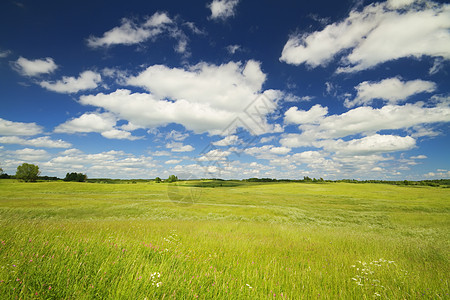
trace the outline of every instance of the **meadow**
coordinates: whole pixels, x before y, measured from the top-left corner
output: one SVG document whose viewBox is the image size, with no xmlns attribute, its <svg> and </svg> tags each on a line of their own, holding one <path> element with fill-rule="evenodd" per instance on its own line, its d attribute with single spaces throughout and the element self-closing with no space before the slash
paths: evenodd
<svg viewBox="0 0 450 300">
<path fill-rule="evenodd" d="M 12 180 L 0 180 L 0 299 L 449 299 L 450 188 L 439 187 L 336 183 L 245 183 L 183 182 L 175 184 L 144 182 L 125 184 L 54 182 L 25 183 Z"/>
</svg>

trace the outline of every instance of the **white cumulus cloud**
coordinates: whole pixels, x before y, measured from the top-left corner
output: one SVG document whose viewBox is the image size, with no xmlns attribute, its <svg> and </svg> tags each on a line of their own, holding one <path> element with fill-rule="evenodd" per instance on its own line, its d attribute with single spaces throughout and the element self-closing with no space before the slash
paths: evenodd
<svg viewBox="0 0 450 300">
<path fill-rule="evenodd" d="M 116 129 L 112 129 L 110 130 L 109 130 L 101 132 L 101 135 L 106 138 L 111 139 L 120 139 L 135 140 L 143 138 L 141 137 L 132 136 L 132 135 L 130 132 L 122 130 Z"/>
<path fill-rule="evenodd" d="M 161 33 L 161 29 L 157 28 L 152 29 L 136 24 L 131 20 L 125 18 L 120 22 L 122 23 L 119 27 L 115 27 L 112 29 L 104 33 L 102 37 L 96 37 L 92 36 L 87 40 L 88 46 L 93 48 L 102 47 L 108 47 L 114 45 L 131 45 L 135 44 L 140 43 L 147 40 L 152 37 L 156 36 Z"/>
<path fill-rule="evenodd" d="M 279 156 L 280 155 L 285 155 L 291 151 L 292 150 L 288 147 L 283 146 L 281 147 L 277 147 L 273 145 L 263 145 L 265 146 L 257 147 L 251 147 L 244 150 L 244 153 L 255 157 L 259 159 L 273 159 Z"/>
<path fill-rule="evenodd" d="M 171 149 L 172 152 L 190 152 L 194 150 L 196 149 L 193 146 L 189 145 L 184 145 L 183 143 L 179 142 L 172 142 L 166 144 L 166 148 Z"/>
<path fill-rule="evenodd" d="M 419 156 L 413 156 L 409 158 L 411 159 L 425 159 L 429 158 L 425 155 L 417 155 Z"/>
<path fill-rule="evenodd" d="M 172 160 L 168 160 L 164 163 L 167 164 L 177 164 L 181 162 L 183 160 L 179 160 L 173 159 Z"/>
<path fill-rule="evenodd" d="M 16 71 L 25 76 L 31 76 L 29 77 L 37 76 L 43 74 L 48 74 L 53 72 L 59 67 L 55 63 L 53 59 L 49 57 L 42 59 L 29 60 L 23 57 L 21 57 L 11 64 Z"/>
<path fill-rule="evenodd" d="M 232 152 L 227 150 L 213 149 L 215 150 L 211 150 L 198 158 L 197 160 L 201 162 L 208 161 L 223 161 L 227 160 L 227 157 L 231 155 Z"/>
<path fill-rule="evenodd" d="M 91 113 L 86 113 L 77 118 L 74 118 L 65 122 L 65 123 L 58 125 L 54 130 L 55 133 L 67 133 L 71 134 L 76 133 L 89 133 L 93 132 L 100 133 L 104 137 L 110 139 L 122 139 L 135 140 L 143 137 L 139 137 L 133 136 L 130 132 L 123 130 L 115 128 L 116 123 L 117 119 L 113 114 L 109 113 L 98 113 L 95 112 Z"/>
<path fill-rule="evenodd" d="M 85 71 L 80 74 L 78 78 L 72 77 L 68 77 L 64 76 L 62 79 L 55 82 L 44 81 L 40 82 L 41 87 L 45 88 L 52 91 L 60 93 L 76 93 L 84 90 L 95 89 L 101 81 L 101 75 L 95 72 L 91 71 Z"/>
<path fill-rule="evenodd" d="M 324 117 L 316 124 L 300 124 L 299 128 L 302 132 L 299 134 L 296 133 L 284 134 L 280 142 L 283 146 L 290 147 L 312 146 L 318 140 L 334 139 L 359 134 L 374 133 L 383 130 L 393 130 L 413 128 L 418 125 L 450 121 L 450 108 L 448 104 L 442 103 L 434 107 L 424 107 L 422 103 L 415 104 L 395 105 L 387 105 L 381 108 L 377 109 L 370 107 L 359 107 L 348 111 L 339 115 L 332 115 Z"/>
<path fill-rule="evenodd" d="M 271 90 L 261 91 L 267 75 L 263 73 L 259 62 L 251 60 L 244 64 L 237 62 L 231 62 L 221 65 L 215 65 L 203 63 L 184 68 L 170 68 L 163 65 L 157 65 L 151 66 L 136 76 L 129 77 L 127 81 L 129 85 L 142 87 L 150 93 L 134 93 L 125 89 L 120 89 L 110 94 L 82 95 L 79 100 L 81 104 L 100 107 L 138 126 L 148 128 L 154 128 L 172 123 L 180 124 L 196 133 L 203 133 L 231 135 L 238 126 L 256 133 L 270 132 L 281 129 L 268 124 L 267 116 L 275 110 L 277 106 L 275 97 L 280 93 L 272 93 Z M 265 110 L 258 109 L 258 116 L 253 115 L 252 106 L 265 106 Z"/>
<path fill-rule="evenodd" d="M 337 140 L 330 140 L 319 142 L 316 146 L 322 146 L 324 150 L 334 152 L 338 155 L 369 155 L 401 151 L 409 150 L 415 147 L 416 143 L 415 139 L 409 136 L 401 137 L 403 136 L 373 134 L 369 136 L 358 139 L 353 139 L 349 141 Z"/>
<path fill-rule="evenodd" d="M 189 39 L 179 25 L 164 12 L 156 12 L 144 22 L 137 23 L 133 20 L 127 18 L 123 18 L 120 25 L 104 33 L 103 36 L 99 37 L 92 36 L 87 39 L 88 46 L 93 48 L 106 47 L 110 47 L 116 45 L 132 45 L 142 43 L 150 40 L 154 41 L 160 36 L 165 35 L 174 39 L 178 42 L 174 49 L 177 52 L 189 56 L 189 53 L 187 48 Z M 188 26 L 192 31 L 195 26 L 191 21 Z"/>
<path fill-rule="evenodd" d="M 313 106 L 307 111 L 299 110 L 295 106 L 290 108 L 285 112 L 285 116 L 284 120 L 286 124 L 312 124 L 319 123 L 328 113 L 328 108 L 317 104 Z"/>
<path fill-rule="evenodd" d="M 341 66 L 336 72 L 353 72 L 371 68 L 381 63 L 405 57 L 421 58 L 422 56 L 441 57 L 450 60 L 450 5 L 427 2 L 410 5 L 412 1 L 402 0 L 371 4 L 365 7 L 362 11 L 352 10 L 347 18 L 339 22 L 329 24 L 322 30 L 307 34 L 291 36 L 284 47 L 280 60 L 293 65 L 305 64 L 311 67 L 324 66 L 341 54 L 345 53 L 341 60 Z"/>
<path fill-rule="evenodd" d="M 36 162 L 43 161 L 49 158 L 50 157 L 48 152 L 44 150 L 40 149 L 35 149 L 25 148 L 18 150 L 14 151 L 14 154 L 17 159 L 30 162 Z"/>
<path fill-rule="evenodd" d="M 16 136 L 2 136 L 4 137 L 0 137 L 0 144 L 16 144 L 20 145 L 37 147 L 50 148 L 68 148 L 72 146 L 71 144 L 60 139 L 58 140 L 53 140 L 48 136 L 40 137 L 32 139 L 26 139 Z"/>
<path fill-rule="evenodd" d="M 64 123 L 57 126 L 54 131 L 57 133 L 80 133 L 99 132 L 99 133 L 111 130 L 115 125 L 117 120 L 113 114 L 107 113 L 99 114 L 101 113 L 86 113 L 79 117 L 69 120 Z"/>
<path fill-rule="evenodd" d="M 0 135 L 13 136 L 31 136 L 39 134 L 43 132 L 43 128 L 35 123 L 30 123 L 16 122 L 7 120 L 0 118 Z"/>
<path fill-rule="evenodd" d="M 370 104 L 375 99 L 380 99 L 388 101 L 388 103 L 393 104 L 403 101 L 416 94 L 426 92 L 433 92 L 436 88 L 436 84 L 432 82 L 420 80 L 404 81 L 397 77 L 382 80 L 379 82 L 371 82 L 365 81 L 356 86 L 357 96 L 352 100 L 346 98 L 344 105 L 347 107 L 351 107 Z"/>
<path fill-rule="evenodd" d="M 211 11 L 211 15 L 210 18 L 213 19 L 220 19 L 224 20 L 235 15 L 235 11 L 236 7 L 239 2 L 239 0 L 213 0 L 209 5 L 208 3 L 208 7 Z"/>
<path fill-rule="evenodd" d="M 212 143 L 213 145 L 218 146 L 229 146 L 234 145 L 240 142 L 238 136 L 234 135 L 229 135 L 231 136 L 226 136 L 226 137 L 218 141 Z"/>
<path fill-rule="evenodd" d="M 394 9 L 402 8 L 403 7 L 413 4 L 415 2 L 417 2 L 417 0 L 388 0 L 387 2 L 388 6 Z"/>
</svg>

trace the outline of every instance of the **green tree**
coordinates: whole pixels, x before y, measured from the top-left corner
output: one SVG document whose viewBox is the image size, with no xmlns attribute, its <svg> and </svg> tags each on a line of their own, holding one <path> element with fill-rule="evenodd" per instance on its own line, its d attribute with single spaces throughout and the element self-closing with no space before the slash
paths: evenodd
<svg viewBox="0 0 450 300">
<path fill-rule="evenodd" d="M 71 172 L 73 173 L 67 173 L 65 179 L 64 177 L 64 181 L 72 181 L 81 182 L 85 182 L 87 178 L 87 176 L 86 174 Z"/>
<path fill-rule="evenodd" d="M 161 182 L 161 178 L 160 177 L 156 177 L 154 181 L 156 182 L 154 183 L 160 183 Z"/>
<path fill-rule="evenodd" d="M 33 164 L 23 163 L 23 164 L 17 167 L 16 176 L 16 178 L 22 180 L 26 182 L 35 182 L 37 178 L 40 173 L 39 168 L 38 166 Z"/>
<path fill-rule="evenodd" d="M 171 183 L 174 182 L 178 181 L 178 177 L 174 175 L 170 175 L 168 179 L 167 178 L 167 182 Z"/>
</svg>

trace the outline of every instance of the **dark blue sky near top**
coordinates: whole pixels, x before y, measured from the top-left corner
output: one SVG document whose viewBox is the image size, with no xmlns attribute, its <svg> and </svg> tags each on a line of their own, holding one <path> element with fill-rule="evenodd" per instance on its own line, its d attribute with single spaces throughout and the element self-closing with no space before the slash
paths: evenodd
<svg viewBox="0 0 450 300">
<path fill-rule="evenodd" d="M 4 125 L 0 124 L 0 168 L 13 174 L 17 165 L 23 162 L 37 163 L 44 174 L 62 176 L 71 170 L 86 173 L 91 177 L 142 178 L 162 177 L 174 173 L 191 173 L 199 177 L 245 178 L 256 177 L 301 178 L 305 176 L 331 178 L 427 179 L 450 177 L 450 161 L 445 153 L 449 146 L 449 60 L 450 55 L 449 24 L 444 21 L 450 10 L 447 1 L 415 1 L 411 0 L 375 1 L 233 1 L 221 1 L 230 5 L 232 14 L 214 19 L 210 7 L 211 1 L 13 1 L 5 0 L 0 5 L 0 117 Z M 164 91 L 180 98 L 162 97 L 157 104 L 190 102 L 193 118 L 186 111 L 166 112 L 182 115 L 182 120 L 161 117 L 151 112 L 124 117 L 127 108 L 120 107 L 120 101 L 129 101 L 130 107 L 143 104 L 132 99 L 124 98 L 111 107 L 83 104 L 81 98 L 112 94 L 119 90 L 146 95 L 157 95 L 157 87 L 148 82 L 140 86 L 125 81 L 143 74 L 147 68 L 164 67 L 161 84 L 170 80 L 170 70 L 184 71 L 179 81 L 194 74 L 193 68 L 204 64 L 215 70 L 226 64 L 237 65 L 240 71 L 229 75 L 237 81 L 231 88 L 243 86 L 236 93 L 252 89 L 241 101 L 250 103 L 269 90 L 277 91 L 274 111 L 263 116 L 269 127 L 254 137 L 254 142 L 248 145 L 231 132 L 233 143 L 214 147 L 215 153 L 201 153 L 207 146 L 225 138 L 216 129 L 227 127 L 232 115 L 216 128 L 189 129 L 191 123 L 201 122 L 205 108 L 224 109 L 224 113 L 234 112 L 238 118 L 240 112 L 215 102 L 219 97 L 205 78 L 193 83 L 205 88 L 204 94 L 195 94 L 184 83 L 176 82 L 173 89 Z M 409 36 L 408 27 L 394 22 L 394 15 L 415 17 L 426 12 L 435 12 L 427 20 L 431 38 L 417 36 L 428 43 L 436 41 L 443 48 L 437 52 L 426 45 L 413 55 L 394 56 L 403 49 L 373 43 L 365 47 L 379 28 L 387 28 L 387 41 L 394 36 Z M 93 47 L 89 45 L 89 39 L 98 38 L 127 21 L 144 30 L 143 24 L 156 13 L 165 15 L 172 21 L 161 34 L 135 43 Z M 363 15 L 371 6 L 375 10 L 373 28 L 359 40 L 349 28 L 337 29 L 332 36 L 321 35 L 324 42 L 313 44 L 307 40 L 343 23 L 352 15 Z M 53 84 L 65 77 L 78 78 L 86 70 L 102 76 L 93 87 L 84 87 L 74 91 L 56 92 L 43 86 L 43 81 Z M 353 66 L 349 61 L 353 52 L 381 53 L 392 50 L 387 59 L 356 71 L 338 72 L 339 67 Z M 33 63 L 50 57 L 58 67 L 54 70 L 33 75 L 26 74 L 17 63 L 21 57 Z M 258 79 L 262 88 L 245 85 L 240 77 L 249 61 L 256 61 L 266 80 Z M 346 38 L 355 38 L 355 42 L 327 58 L 317 56 L 321 43 L 332 48 L 343 44 Z M 364 104 L 346 105 L 345 100 L 357 99 L 357 87 L 368 87 Z M 92 123 L 83 123 L 84 117 L 93 115 L 113 124 L 99 129 Z M 12 127 L 19 128 L 32 123 L 42 129 L 34 134 L 17 133 Z M 301 44 L 291 48 L 293 55 L 283 57 L 283 51 L 292 38 L 303 39 Z M 387 84 L 399 97 L 390 100 L 379 97 Z M 152 120 L 145 121 L 137 128 L 122 127 L 128 123 L 142 121 L 145 115 L 159 124 L 153 126 Z M 39 138 L 63 142 L 53 147 L 35 140 Z M 185 51 L 178 52 L 174 49 L 183 38 L 187 41 Z M 197 97 L 208 99 L 205 93 L 211 93 L 211 101 L 196 106 Z M 414 52 L 415 45 L 410 37 L 404 46 Z M 347 133 L 336 133 L 340 127 L 350 128 Z M 226 48 L 234 45 L 239 47 L 233 54 Z M 299 55 L 305 55 L 302 63 L 294 62 Z M 106 70 L 116 70 L 115 75 L 107 75 Z M 313 114 L 313 106 L 324 113 Z M 409 118 L 417 118 L 418 122 L 405 122 Z M 373 120 L 365 127 L 360 127 L 368 119 Z M 363 18 L 355 18 L 352 23 L 362 22 Z M 173 37 L 174 29 L 180 35 Z M 282 128 L 274 131 L 275 124 Z"/>
</svg>

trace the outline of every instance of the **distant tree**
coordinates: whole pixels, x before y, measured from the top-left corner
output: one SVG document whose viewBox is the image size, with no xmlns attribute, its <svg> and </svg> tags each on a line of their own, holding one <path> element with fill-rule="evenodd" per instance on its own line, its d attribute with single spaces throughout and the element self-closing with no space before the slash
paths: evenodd
<svg viewBox="0 0 450 300">
<path fill-rule="evenodd" d="M 38 179 L 41 180 L 50 181 L 54 181 L 61 180 L 57 177 L 53 176 L 52 177 L 48 176 L 39 176 Z"/>
<path fill-rule="evenodd" d="M 304 181 L 312 181 L 311 178 L 307 177 L 309 176 L 304 176 Z"/>
<path fill-rule="evenodd" d="M 154 183 L 160 183 L 161 182 L 161 178 L 160 177 L 156 177 L 154 181 L 156 182 Z"/>
<path fill-rule="evenodd" d="M 167 178 L 167 182 L 171 183 L 174 182 L 178 181 L 178 177 L 174 175 L 170 175 L 168 179 Z"/>
<path fill-rule="evenodd" d="M 2 168 L 0 168 L 0 179 L 8 179 L 11 177 L 6 173 L 4 172 Z"/>
<path fill-rule="evenodd" d="M 32 182 L 36 181 L 37 178 L 40 173 L 39 168 L 38 166 L 33 164 L 23 163 L 23 164 L 17 167 L 16 176 L 16 178 L 22 180 L 26 182 Z"/>
<path fill-rule="evenodd" d="M 86 174 L 71 172 L 73 173 L 67 173 L 65 178 L 62 180 L 67 181 L 84 182 L 86 181 L 87 177 L 87 175 Z"/>
</svg>

